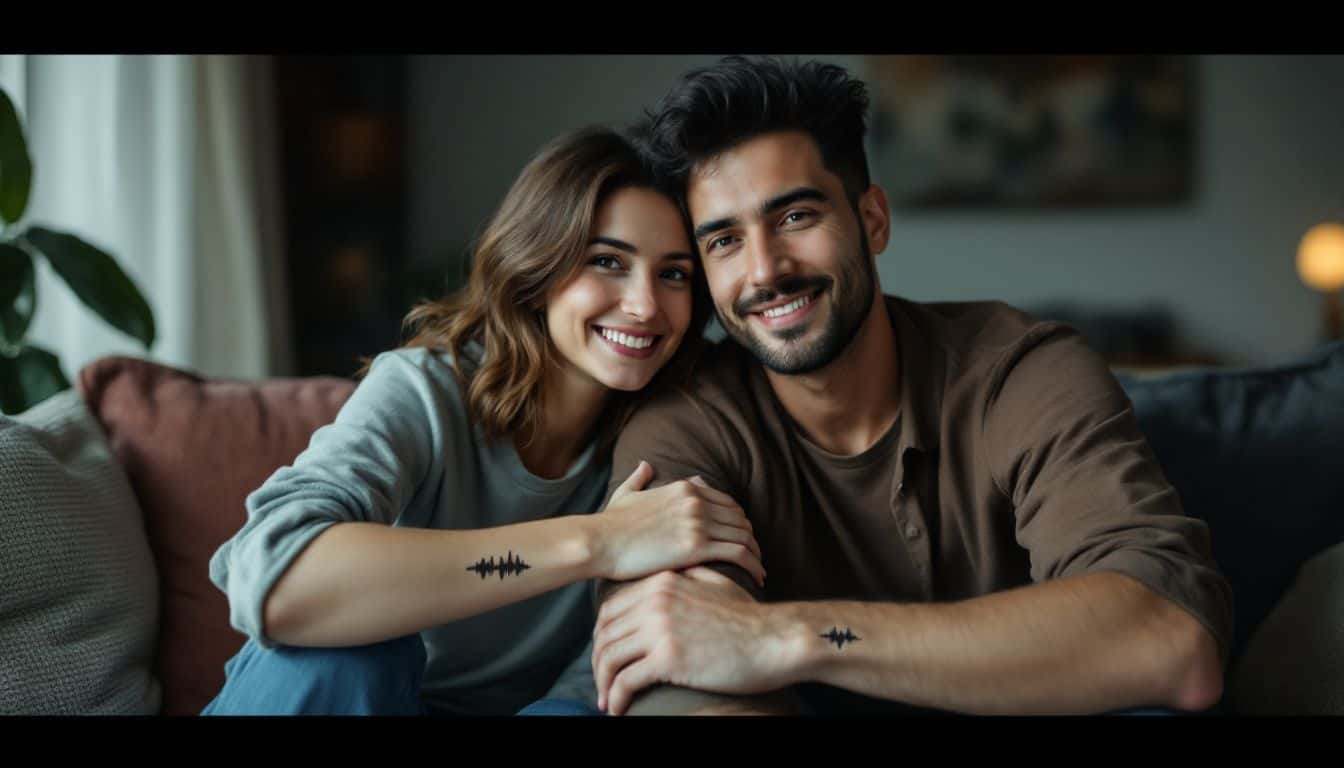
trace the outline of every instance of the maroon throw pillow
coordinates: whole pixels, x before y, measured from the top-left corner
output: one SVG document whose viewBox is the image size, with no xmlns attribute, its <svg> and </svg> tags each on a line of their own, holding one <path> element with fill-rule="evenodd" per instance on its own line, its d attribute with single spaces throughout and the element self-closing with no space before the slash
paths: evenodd
<svg viewBox="0 0 1344 768">
<path fill-rule="evenodd" d="M 353 381 L 328 377 L 275 379 L 253 382 L 210 379 L 140 359 L 107 356 L 81 369 L 76 385 L 107 434 L 111 449 L 126 471 L 144 514 L 148 539 L 156 561 L 161 595 L 160 628 L 156 667 L 163 689 L 162 714 L 196 715 L 219 692 L 225 679 L 223 666 L 246 639 L 230 626 L 227 599 L 208 579 L 208 561 L 218 547 L 241 528 L 246 518 L 245 498 L 279 468 L 293 462 L 317 428 L 331 422 L 356 385 Z"/>
</svg>

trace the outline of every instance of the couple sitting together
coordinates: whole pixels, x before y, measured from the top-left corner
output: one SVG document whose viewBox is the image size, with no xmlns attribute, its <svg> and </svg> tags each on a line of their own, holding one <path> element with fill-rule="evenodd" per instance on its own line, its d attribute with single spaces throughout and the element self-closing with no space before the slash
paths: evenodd
<svg viewBox="0 0 1344 768">
<path fill-rule="evenodd" d="M 916 303 L 882 292 L 875 259 L 888 246 L 891 218 L 885 192 L 870 180 L 864 148 L 868 98 L 864 84 L 832 64 L 732 57 L 687 75 L 634 130 L 588 129 L 554 140 L 524 168 L 475 245 L 466 288 L 410 312 L 405 345 L 375 357 L 334 422 L 315 432 L 306 450 L 247 497 L 247 523 L 213 555 L 209 576 L 228 596 L 232 625 L 249 636 L 205 714 L 807 714 L 868 713 L 1077 714 L 1136 711 L 1203 712 L 1220 701 L 1232 618 L 1230 587 L 1213 562 L 1207 525 L 1185 515 L 1106 363 L 1071 329 L 994 302 Z M 702 334 L 714 312 L 728 338 L 710 345 Z"/>
</svg>

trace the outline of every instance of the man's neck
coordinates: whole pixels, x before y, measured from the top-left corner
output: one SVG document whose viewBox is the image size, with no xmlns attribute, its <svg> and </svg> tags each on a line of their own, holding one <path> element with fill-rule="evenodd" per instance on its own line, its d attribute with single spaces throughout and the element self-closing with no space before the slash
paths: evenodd
<svg viewBox="0 0 1344 768">
<path fill-rule="evenodd" d="M 767 377 L 778 399 L 806 437 L 824 450 L 841 455 L 857 455 L 873 445 L 890 429 L 899 413 L 901 372 L 895 331 L 892 327 L 884 295 L 877 291 L 868 315 L 856 335 L 839 357 L 820 370 L 803 375 L 783 375 L 766 369 Z"/>
<path fill-rule="evenodd" d="M 520 459 L 530 472 L 543 478 L 554 479 L 564 476 L 574 461 L 586 447 L 592 436 L 597 422 L 607 402 L 609 393 L 606 387 L 571 370 L 551 369 L 544 380 L 540 412 L 536 431 L 528 434 L 525 429 L 514 435 L 514 444 Z"/>
</svg>

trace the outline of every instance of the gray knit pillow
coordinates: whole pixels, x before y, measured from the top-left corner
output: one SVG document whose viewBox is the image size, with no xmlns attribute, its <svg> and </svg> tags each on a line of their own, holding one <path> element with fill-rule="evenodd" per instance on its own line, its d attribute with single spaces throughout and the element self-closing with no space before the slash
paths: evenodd
<svg viewBox="0 0 1344 768">
<path fill-rule="evenodd" d="M 1344 715 L 1344 541 L 1325 550 L 1305 563 L 1298 572 L 1296 580 L 1253 634 L 1233 676 L 1233 707 L 1238 714 L 1292 715 Z"/>
<path fill-rule="evenodd" d="M 157 714 L 162 691 L 152 669 L 158 619 L 157 576 L 139 508 L 125 474 L 112 456 L 101 429 L 77 392 L 69 389 L 16 416 L 0 417 L 0 714 Z"/>
</svg>

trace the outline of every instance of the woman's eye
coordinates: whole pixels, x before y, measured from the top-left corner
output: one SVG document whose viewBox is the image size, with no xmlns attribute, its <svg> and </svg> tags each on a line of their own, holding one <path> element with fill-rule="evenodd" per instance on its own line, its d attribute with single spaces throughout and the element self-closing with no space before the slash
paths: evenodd
<svg viewBox="0 0 1344 768">
<path fill-rule="evenodd" d="M 593 265 L 606 269 L 620 269 L 622 265 L 620 261 L 616 257 L 603 255 L 594 257 L 590 262 Z"/>
<path fill-rule="evenodd" d="M 689 273 L 685 270 L 678 268 L 671 268 L 663 272 L 662 276 L 666 279 L 682 282 L 690 279 Z"/>
</svg>

